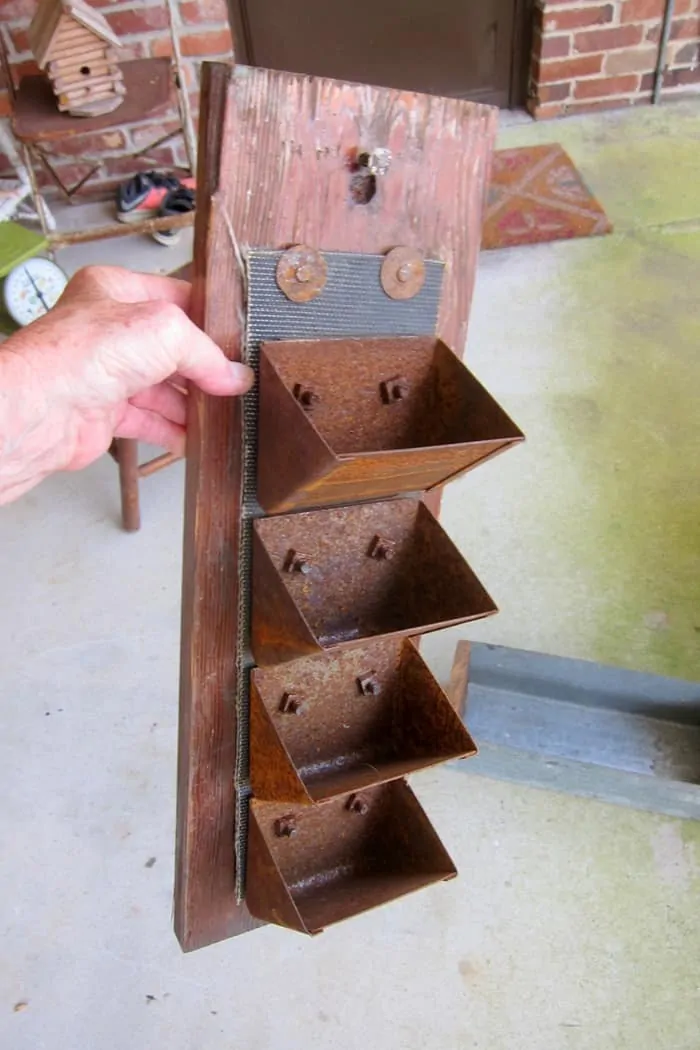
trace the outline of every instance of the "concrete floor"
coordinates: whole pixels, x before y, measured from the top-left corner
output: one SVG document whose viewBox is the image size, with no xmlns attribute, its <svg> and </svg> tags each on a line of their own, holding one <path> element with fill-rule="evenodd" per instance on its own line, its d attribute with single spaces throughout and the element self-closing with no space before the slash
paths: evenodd
<svg viewBox="0 0 700 1050">
<path fill-rule="evenodd" d="M 307 1050 L 309 1045 L 355 1050 L 366 1042 L 388 1050 L 697 1050 L 699 1028 L 700 826 L 483 779 L 476 761 L 415 777 L 414 785 L 461 871 L 460 878 L 310 940 L 272 928 L 183 957 L 171 933 L 182 478 L 177 467 L 143 484 L 144 531 L 134 536 L 118 531 L 115 467 L 106 458 L 79 475 L 55 477 L 0 514 L 3 560 L 0 838 L 1 842 L 0 1045 L 15 1050 L 134 1047 L 146 1050 Z M 446 678 L 456 637 L 474 637 L 697 678 L 700 660 L 698 426 L 700 238 L 700 112 L 695 103 L 505 129 L 503 145 L 557 139 L 569 150 L 617 225 L 611 237 L 489 253 L 482 257 L 468 347 L 469 363 L 527 431 L 529 443 L 453 485 L 445 501 L 443 520 L 503 609 L 493 621 L 434 637 L 425 648 L 440 676 Z M 63 256 L 68 267 L 88 258 L 166 268 L 179 262 L 164 249 L 130 239 Z"/>
</svg>

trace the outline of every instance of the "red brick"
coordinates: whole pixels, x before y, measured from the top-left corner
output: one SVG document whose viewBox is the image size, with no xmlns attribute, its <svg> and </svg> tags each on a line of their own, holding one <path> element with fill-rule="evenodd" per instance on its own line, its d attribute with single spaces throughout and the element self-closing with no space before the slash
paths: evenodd
<svg viewBox="0 0 700 1050">
<path fill-rule="evenodd" d="M 34 60 L 27 60 L 16 63 L 12 63 L 12 67 L 16 82 L 20 81 L 22 77 L 37 74 L 40 72 L 38 65 Z"/>
<path fill-rule="evenodd" d="M 600 24 L 610 23 L 613 19 L 614 10 L 611 4 L 593 6 L 589 5 L 568 9 L 546 11 L 543 18 L 543 24 L 545 33 Z"/>
<path fill-rule="evenodd" d="M 620 98 L 616 99 L 603 99 L 597 100 L 575 101 L 567 103 L 567 111 L 571 114 L 575 114 L 620 109 L 648 101 L 645 99 L 629 99 Z"/>
<path fill-rule="evenodd" d="M 52 165 L 63 183 L 68 188 L 73 186 L 88 173 L 91 165 L 68 163 L 70 164 L 61 164 L 56 162 L 55 158 L 52 158 Z M 37 167 L 36 172 L 37 181 L 42 188 L 51 187 L 57 189 L 55 182 L 45 169 Z"/>
<path fill-rule="evenodd" d="M 144 125 L 134 128 L 131 132 L 131 138 L 135 149 L 142 149 L 167 134 L 176 131 L 180 126 L 180 122 L 174 115 L 172 119 L 163 119 L 160 123 Z"/>
<path fill-rule="evenodd" d="M 540 83 L 550 83 L 598 74 L 602 70 L 603 54 L 592 54 L 579 57 L 569 58 L 565 60 L 541 63 L 539 79 Z"/>
<path fill-rule="evenodd" d="M 8 92 L 5 90 L 0 90 L 0 117 L 5 117 L 11 115 L 11 107 Z"/>
<path fill-rule="evenodd" d="M 93 155 L 100 155 L 105 152 L 117 152 L 126 148 L 127 144 L 125 136 L 121 130 L 114 129 L 103 132 L 77 135 L 71 138 L 63 138 L 49 151 L 54 155 L 77 157 L 85 157 Z"/>
<path fill-rule="evenodd" d="M 115 176 L 128 177 L 139 171 L 149 170 L 154 168 L 171 168 L 174 162 L 173 150 L 169 146 L 165 146 L 153 151 L 149 158 L 115 157 L 106 159 L 104 169 L 105 177 Z"/>
<path fill-rule="evenodd" d="M 636 72 L 644 72 L 655 69 L 658 53 L 658 48 L 652 46 L 613 51 L 605 56 L 604 71 L 605 75 L 615 75 Z"/>
<path fill-rule="evenodd" d="M 0 3 L 0 19 L 3 23 L 23 19 L 31 19 L 36 12 L 36 0 L 3 0 Z"/>
<path fill-rule="evenodd" d="M 225 0 L 186 0 L 180 3 L 180 13 L 184 23 L 190 25 L 198 25 L 204 23 L 215 23 L 226 24 L 228 20 L 228 14 Z"/>
<path fill-rule="evenodd" d="M 528 107 L 529 111 L 534 118 L 538 120 L 542 120 L 555 118 L 566 114 L 566 103 L 554 102 L 549 104 L 541 105 L 533 104 Z"/>
<path fill-rule="evenodd" d="M 673 58 L 673 66 L 694 66 L 700 63 L 700 42 L 691 42 L 683 45 L 677 50 Z"/>
<path fill-rule="evenodd" d="M 571 37 L 566 35 L 549 35 L 543 38 L 539 50 L 539 55 L 541 59 L 561 58 L 570 55 Z"/>
<path fill-rule="evenodd" d="M 558 101 L 563 101 L 569 97 L 571 89 L 571 81 L 567 82 L 543 85 L 539 86 L 537 90 L 537 99 L 540 104 Z"/>
<path fill-rule="evenodd" d="M 574 53 L 583 53 L 613 50 L 625 47 L 633 47 L 641 43 L 644 33 L 644 27 L 637 25 L 627 25 L 618 27 L 580 32 L 574 35 L 573 47 Z"/>
<path fill-rule="evenodd" d="M 690 85 L 700 83 L 700 67 L 695 68 L 671 69 L 664 74 L 663 87 L 668 88 L 684 85 Z"/>
<path fill-rule="evenodd" d="M 168 28 L 168 14 L 164 4 L 160 6 L 147 7 L 142 6 L 134 10 L 124 10 L 106 14 L 105 16 L 111 28 L 119 35 L 126 35 L 147 32 Z"/>
<path fill-rule="evenodd" d="M 700 12 L 689 18 L 673 20 L 670 37 L 672 40 L 683 39 L 690 39 L 700 37 Z"/>
<path fill-rule="evenodd" d="M 169 36 L 164 35 L 151 39 L 149 48 L 151 56 L 156 57 L 172 57 L 172 44 Z"/>
<path fill-rule="evenodd" d="M 27 28 L 23 27 L 8 27 L 8 32 L 11 40 L 13 51 L 17 54 L 22 54 L 27 52 L 31 52 Z"/>
<path fill-rule="evenodd" d="M 623 23 L 636 22 L 660 18 L 663 14 L 666 0 L 624 0 L 622 5 L 620 21 Z"/>
<path fill-rule="evenodd" d="M 574 99 L 589 99 L 621 94 L 632 93 L 637 90 L 640 81 L 639 75 L 625 75 L 616 77 L 609 77 L 580 81 L 576 83 L 574 90 Z"/>
<path fill-rule="evenodd" d="M 226 55 L 230 53 L 232 49 L 231 29 L 227 28 L 209 32 L 195 33 L 183 33 L 180 37 L 180 46 L 183 55 L 201 57 Z"/>
<path fill-rule="evenodd" d="M 689 18 L 674 19 L 671 28 L 670 39 L 674 40 L 681 39 L 691 39 L 696 37 L 700 37 L 700 14 Z M 660 23 L 651 27 L 647 31 L 647 40 L 657 43 L 660 41 L 661 33 L 661 25 Z"/>
<path fill-rule="evenodd" d="M 134 41 L 120 47 L 118 52 L 119 62 L 132 61 L 139 58 L 148 57 L 149 52 L 146 41 Z"/>
</svg>

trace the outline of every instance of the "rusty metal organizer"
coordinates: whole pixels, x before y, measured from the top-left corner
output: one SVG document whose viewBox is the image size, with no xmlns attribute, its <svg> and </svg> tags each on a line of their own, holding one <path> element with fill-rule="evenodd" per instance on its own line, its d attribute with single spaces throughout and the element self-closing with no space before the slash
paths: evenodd
<svg viewBox="0 0 700 1050">
<path fill-rule="evenodd" d="M 247 361 L 257 372 L 258 384 L 245 400 L 238 629 L 236 870 L 238 895 L 256 918 L 310 933 L 457 873 L 404 777 L 436 763 L 476 754 L 474 743 L 410 637 L 494 614 L 495 604 L 420 497 L 522 439 L 523 435 L 448 346 L 434 336 L 444 266 L 402 246 L 384 256 L 325 252 L 301 245 L 284 252 L 250 251 L 247 258 Z"/>
<path fill-rule="evenodd" d="M 191 317 L 232 361 L 246 361 L 257 371 L 256 389 L 241 401 L 190 389 L 185 503 L 174 920 L 177 937 L 186 952 L 251 930 L 267 921 L 310 933 L 453 874 L 455 869 L 404 779 L 408 774 L 475 751 L 473 741 L 419 653 L 417 639 L 424 633 L 493 614 L 497 607 L 435 518 L 441 486 L 522 439 L 523 435 L 459 359 L 465 342 L 497 116 L 495 109 L 466 101 L 216 62 L 203 66 Z"/>
</svg>

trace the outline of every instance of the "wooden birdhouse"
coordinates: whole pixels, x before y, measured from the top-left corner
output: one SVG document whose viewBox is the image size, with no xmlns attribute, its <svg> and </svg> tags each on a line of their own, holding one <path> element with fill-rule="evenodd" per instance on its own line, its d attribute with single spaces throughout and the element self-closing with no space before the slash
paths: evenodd
<svg viewBox="0 0 700 1050">
<path fill-rule="evenodd" d="M 56 96 L 59 110 L 78 116 L 96 116 L 111 112 L 122 103 L 125 92 L 121 70 L 117 63 L 116 49 L 121 43 L 101 14 L 82 0 L 41 0 L 29 31 L 31 47 L 39 67 L 46 70 Z"/>
</svg>

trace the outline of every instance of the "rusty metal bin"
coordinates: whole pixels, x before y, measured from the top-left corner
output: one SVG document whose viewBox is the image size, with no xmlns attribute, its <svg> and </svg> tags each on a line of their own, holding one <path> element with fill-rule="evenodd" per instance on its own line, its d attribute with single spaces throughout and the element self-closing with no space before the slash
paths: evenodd
<svg viewBox="0 0 700 1050">
<path fill-rule="evenodd" d="M 259 668 L 252 673 L 251 694 L 250 764 L 252 788 L 256 798 L 309 804 L 398 778 L 435 764 L 476 754 L 476 746 L 447 697 L 413 643 L 406 638 L 388 638 L 335 654 L 304 658 L 273 668 Z"/>
<path fill-rule="evenodd" d="M 312 806 L 289 807 L 290 804 L 252 801 L 250 814 L 246 902 L 252 915 L 262 920 L 311 934 L 431 884 L 456 876 L 456 869 L 412 791 L 403 780 L 399 780 Z"/>
<path fill-rule="evenodd" d="M 402 499 L 258 519 L 253 528 L 252 598 L 252 651 L 256 663 L 265 666 L 326 650 L 348 647 L 378 635 L 415 635 L 491 615 L 498 609 L 453 543 L 427 508 L 418 500 Z"/>
<path fill-rule="evenodd" d="M 260 398 L 258 500 L 268 514 L 297 508 L 339 504 L 433 488 L 524 439 L 523 434 L 486 390 L 444 343 L 431 337 L 396 337 L 377 339 L 341 339 L 268 343 L 263 346 L 260 361 Z"/>
</svg>

